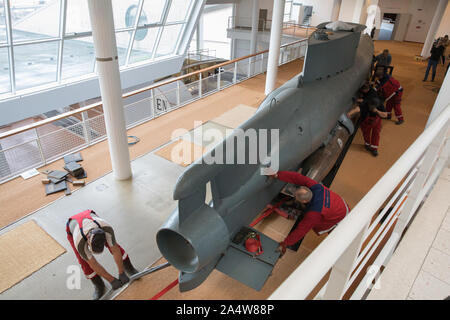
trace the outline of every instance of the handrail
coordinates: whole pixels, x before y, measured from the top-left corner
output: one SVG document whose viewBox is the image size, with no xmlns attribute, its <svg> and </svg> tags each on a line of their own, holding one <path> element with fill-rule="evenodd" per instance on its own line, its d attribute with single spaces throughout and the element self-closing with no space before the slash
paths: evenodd
<svg viewBox="0 0 450 320">
<path fill-rule="evenodd" d="M 375 211 L 379 209 L 395 188 L 415 164 L 419 158 L 426 152 L 432 143 L 450 121 L 450 103 L 446 108 L 416 140 L 403 154 L 386 173 L 371 189 L 354 208 L 345 219 L 340 222 L 333 232 L 329 234 L 311 254 L 301 264 L 272 294 L 269 299 L 273 300 L 278 299 L 305 299 L 327 273 L 330 269 L 334 267 L 338 261 L 354 242 L 369 224 Z"/>
<path fill-rule="evenodd" d="M 241 57 L 225 62 L 199 70 L 180 76 L 172 78 L 126 93 L 122 95 L 122 98 L 127 98 L 144 92 L 153 89 L 187 78 L 228 65 L 269 52 L 269 50 L 265 50 L 260 52 Z M 29 130 L 34 129 L 59 120 L 78 114 L 85 112 L 89 110 L 103 105 L 101 101 L 59 115 L 49 118 L 5 132 L 0 134 L 0 140 Z M 279 46 L 282 48 L 294 45 L 301 42 L 305 42 L 309 39 L 301 39 Z"/>
</svg>

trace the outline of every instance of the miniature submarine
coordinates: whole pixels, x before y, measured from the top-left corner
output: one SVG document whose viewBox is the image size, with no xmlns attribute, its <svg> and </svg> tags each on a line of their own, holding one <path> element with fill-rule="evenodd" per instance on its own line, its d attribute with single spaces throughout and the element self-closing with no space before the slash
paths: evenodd
<svg viewBox="0 0 450 320">
<path fill-rule="evenodd" d="M 222 153 L 224 158 L 229 151 L 249 153 L 249 145 L 242 149 L 227 150 L 228 143 L 238 136 L 234 132 L 188 167 L 178 179 L 173 196 L 178 202 L 178 207 L 161 227 L 156 236 L 158 248 L 167 261 L 179 271 L 179 288 L 181 292 L 195 289 L 216 269 L 257 290 L 261 289 L 279 258 L 278 243 L 261 233 L 261 242 L 264 252 L 256 257 L 246 251 L 243 245 L 232 241 L 242 228 L 248 226 L 270 201 L 278 195 L 286 183 L 268 178 L 261 174 L 261 168 L 271 166 L 263 161 L 253 164 L 205 163 L 204 158 Z M 328 23 L 321 23 L 308 39 L 308 45 L 302 71 L 266 97 L 252 117 L 235 129 L 278 129 L 279 135 L 277 143 L 267 141 L 268 154 L 278 153 L 278 169 L 297 171 L 301 168 L 302 173 L 318 181 L 322 181 L 339 157 L 348 138 L 353 134 L 355 127 L 346 114 L 352 106 L 352 98 L 369 77 L 374 49 L 372 39 L 361 32 L 367 27 L 359 24 L 347 23 L 353 28 L 349 31 L 332 31 L 325 28 Z M 205 203 L 207 183 L 212 193 L 212 203 Z"/>
</svg>

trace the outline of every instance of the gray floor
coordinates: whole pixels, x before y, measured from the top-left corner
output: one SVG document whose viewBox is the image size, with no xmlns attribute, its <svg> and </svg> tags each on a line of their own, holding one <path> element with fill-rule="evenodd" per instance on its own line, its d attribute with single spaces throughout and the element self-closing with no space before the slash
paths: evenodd
<svg viewBox="0 0 450 320">
<path fill-rule="evenodd" d="M 19 283 L 0 295 L 0 299 L 91 299 L 93 287 L 81 272 L 81 288 L 69 290 L 66 284 L 71 274 L 67 273 L 69 266 L 78 266 L 75 256 L 66 237 L 65 226 L 68 217 L 86 209 L 93 209 L 100 216 L 108 221 L 114 227 L 117 240 L 130 256 L 135 267 L 140 270 L 155 262 L 161 255 L 156 245 L 155 236 L 157 231 L 160 226 L 176 207 L 177 203 L 171 198 L 175 182 L 185 168 L 150 153 L 137 159 L 132 162 L 133 179 L 126 181 L 116 181 L 111 173 L 89 184 L 70 195 L 54 202 L 30 216 L 2 230 L 0 234 L 4 233 L 31 219 L 32 219 L 65 248 L 67 252 Z M 113 275 L 117 277 L 117 271 L 111 255 L 106 249 L 97 260 Z"/>
</svg>

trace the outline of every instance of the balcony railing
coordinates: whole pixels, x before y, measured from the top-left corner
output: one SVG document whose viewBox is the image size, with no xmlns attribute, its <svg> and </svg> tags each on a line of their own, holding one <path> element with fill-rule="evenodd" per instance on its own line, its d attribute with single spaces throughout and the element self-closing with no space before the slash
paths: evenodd
<svg viewBox="0 0 450 320">
<path fill-rule="evenodd" d="M 294 22 L 290 21 L 284 21 L 282 27 L 282 33 L 306 38 L 315 30 L 315 27 L 308 25 L 299 25 Z M 230 16 L 228 19 L 228 29 L 243 30 L 251 30 L 252 26 L 252 18 L 248 17 L 244 17 Z M 272 23 L 272 20 L 262 19 L 258 19 L 258 31 L 266 32 L 270 32 Z"/>
<path fill-rule="evenodd" d="M 418 208 L 430 192 L 445 166 L 449 164 L 450 146 L 450 104 L 443 111 L 418 138 L 343 220 L 280 286 L 268 299 L 303 299 L 315 297 L 321 299 L 361 299 L 369 292 L 379 278 L 382 267 L 386 265 Z M 330 271 L 329 279 L 317 294 L 319 284 Z"/>
<path fill-rule="evenodd" d="M 106 132 L 102 101 L 0 134 L 0 184 L 16 177 L 28 169 L 40 167 L 55 161 L 68 154 L 82 149 L 106 139 Z M 169 79 L 123 95 L 125 116 L 127 129 L 131 128 L 184 106 L 190 103 L 252 77 L 265 72 L 267 68 L 268 50 L 222 63 L 181 76 Z M 280 46 L 279 66 L 305 56 L 307 43 L 306 38 Z"/>
</svg>

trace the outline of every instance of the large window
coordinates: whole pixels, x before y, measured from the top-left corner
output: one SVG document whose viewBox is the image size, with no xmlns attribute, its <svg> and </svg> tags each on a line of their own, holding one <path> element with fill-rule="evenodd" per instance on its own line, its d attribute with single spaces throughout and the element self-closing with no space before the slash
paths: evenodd
<svg viewBox="0 0 450 320">
<path fill-rule="evenodd" d="M 20 94 L 22 90 L 37 86 L 57 84 L 93 74 L 95 70 L 95 53 L 87 0 L 0 0 L 0 100 L 5 93 Z M 122 69 L 137 63 L 146 63 L 162 57 L 177 54 L 178 47 L 187 22 L 191 16 L 194 0 L 112 0 L 119 64 Z"/>
</svg>

